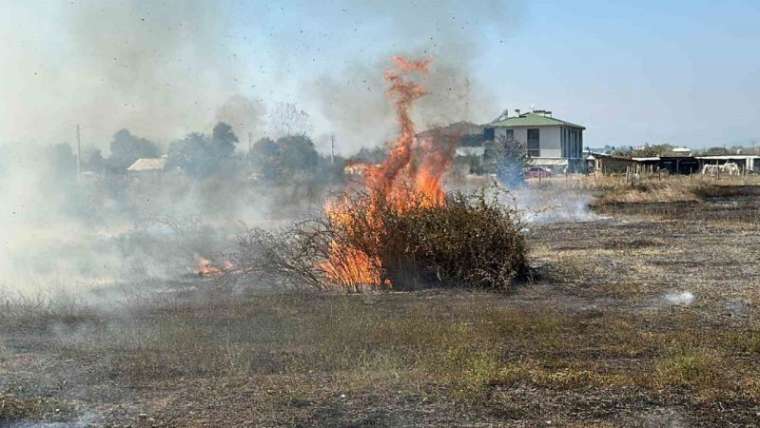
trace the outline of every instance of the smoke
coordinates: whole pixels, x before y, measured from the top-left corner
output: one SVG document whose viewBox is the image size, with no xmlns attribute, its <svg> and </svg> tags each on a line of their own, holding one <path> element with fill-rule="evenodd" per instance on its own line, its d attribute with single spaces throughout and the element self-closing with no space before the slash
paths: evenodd
<svg viewBox="0 0 760 428">
<path fill-rule="evenodd" d="M 400 1 L 370 2 L 349 7 L 348 12 L 358 21 L 382 20 L 389 22 L 390 30 L 381 36 L 377 43 L 388 46 L 386 51 L 378 54 L 379 61 L 368 63 L 362 59 L 349 63 L 340 69 L 334 69 L 310 82 L 304 83 L 302 91 L 316 102 L 318 111 L 324 116 L 336 137 L 336 147 L 343 152 L 355 151 L 360 147 L 374 146 L 391 139 L 396 132 L 392 108 L 385 97 L 386 85 L 382 75 L 390 66 L 389 58 L 395 54 L 415 58 L 425 57 L 433 60 L 423 84 L 428 94 L 415 105 L 414 120 L 420 130 L 463 120 L 484 122 L 502 108 L 499 101 L 493 98 L 477 76 L 477 62 L 487 56 L 500 53 L 483 51 L 480 39 L 487 36 L 505 38 L 515 30 L 521 11 L 520 3 L 500 1 L 459 2 L 452 0 L 437 3 Z"/>
<path fill-rule="evenodd" d="M 251 99 L 241 95 L 234 95 L 225 102 L 216 112 L 216 120 L 222 122 L 229 124 L 237 135 L 241 142 L 246 141 L 249 135 L 254 140 L 261 137 L 262 127 L 264 123 L 264 119 L 265 108 L 262 101 Z"/>
<path fill-rule="evenodd" d="M 116 129 L 127 128 L 138 134 L 164 141 L 198 128 L 211 126 L 217 108 L 241 90 L 243 78 L 237 75 L 245 70 L 227 42 L 228 10 L 212 2 L 193 0 L 102 2 L 87 0 L 47 4 L 43 7 L 24 7 L 22 3 L 5 4 L 5 18 L 0 18 L 0 34 L 4 41 L 0 62 L 4 75 L 0 85 L 0 135 L 7 141 L 41 140 L 54 141 L 64 135 L 73 136 L 74 123 L 82 123 L 84 141 L 102 146 Z"/>
<path fill-rule="evenodd" d="M 593 212 L 590 207 L 593 197 L 589 193 L 558 187 L 550 187 L 538 188 L 525 186 L 512 191 L 509 195 L 513 200 L 508 202 L 515 206 L 521 212 L 524 222 L 537 225 L 560 222 L 582 222 L 599 220 L 605 218 Z"/>
<path fill-rule="evenodd" d="M 477 62 L 485 56 L 478 37 L 504 37 L 511 32 L 518 14 L 512 2 L 484 1 L 469 5 L 455 1 L 410 3 L 399 1 L 359 4 L 341 1 L 328 6 L 333 12 L 345 9 L 351 20 L 383 31 L 369 62 L 359 55 L 323 76 L 301 78 L 278 72 L 276 64 L 266 69 L 301 89 L 297 103 L 278 102 L 277 96 L 263 101 L 250 93 L 252 68 L 238 53 L 240 41 L 231 11 L 240 5 L 193 0 L 99 2 L 86 0 L 32 7 L 19 3 L 7 3 L 0 18 L 0 66 L 4 70 L 0 85 L 0 165 L 0 227 L 0 287 L 27 293 L 49 286 L 111 283 L 127 278 L 170 278 L 183 270 L 174 265 L 193 257 L 171 248 L 177 231 L 158 219 L 198 219 L 221 228 L 219 239 L 207 230 L 192 229 L 182 244 L 191 249 L 218 250 L 218 241 L 238 229 L 235 219 L 257 225 L 276 207 L 278 220 L 294 218 L 294 210 L 276 206 L 283 198 L 308 200 L 309 210 L 321 206 L 312 185 L 251 190 L 255 177 L 239 175 L 201 182 L 174 176 L 156 185 L 110 173 L 77 179 L 71 155 L 59 175 L 37 143 L 73 142 L 75 124 L 81 124 L 83 145 L 105 148 L 116 130 L 122 129 L 165 145 L 188 132 L 209 130 L 217 120 L 229 123 L 245 148 L 249 132 L 256 139 L 267 132 L 281 133 L 304 132 L 335 133 L 336 149 L 344 152 L 390 140 L 398 132 L 383 76 L 392 54 L 405 53 L 434 60 L 423 83 L 429 93 L 414 110 L 418 130 L 456 120 L 477 118 L 496 110 L 477 78 Z"/>
<path fill-rule="evenodd" d="M 664 300 L 669 304 L 674 305 L 679 305 L 686 306 L 690 305 L 694 302 L 696 298 L 693 293 L 688 291 L 679 292 L 669 293 L 664 296 Z"/>
</svg>

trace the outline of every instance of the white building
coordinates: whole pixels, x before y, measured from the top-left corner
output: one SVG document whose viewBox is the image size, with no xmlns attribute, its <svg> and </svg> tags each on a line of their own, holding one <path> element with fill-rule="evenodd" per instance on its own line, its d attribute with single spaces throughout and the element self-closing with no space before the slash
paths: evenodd
<svg viewBox="0 0 760 428">
<path fill-rule="evenodd" d="M 160 158 L 141 158 L 137 160 L 131 165 L 127 169 L 128 176 L 136 180 L 149 180 L 160 179 L 164 171 L 167 159 L 165 155 Z"/>
<path fill-rule="evenodd" d="M 510 116 L 506 113 L 485 127 L 484 135 L 486 140 L 491 140 L 503 138 L 520 142 L 526 146 L 531 160 L 532 165 L 548 167 L 557 170 L 580 171 L 584 168 L 583 151 L 583 133 L 585 127 L 552 117 L 551 111 L 537 110 L 522 114 L 516 109 L 516 115 Z"/>
</svg>

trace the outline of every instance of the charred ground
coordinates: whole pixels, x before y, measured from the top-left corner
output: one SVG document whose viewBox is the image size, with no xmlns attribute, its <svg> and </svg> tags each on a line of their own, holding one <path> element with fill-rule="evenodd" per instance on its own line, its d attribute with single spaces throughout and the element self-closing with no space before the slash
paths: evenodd
<svg viewBox="0 0 760 428">
<path fill-rule="evenodd" d="M 76 302 L 7 301 L 0 316 L 0 420 L 3 424 L 36 421 L 63 421 L 96 425 L 215 426 L 258 425 L 269 426 L 530 425 L 608 426 L 753 425 L 760 416 L 760 267 L 759 200 L 754 182 L 676 183 L 694 196 L 669 202 L 661 183 L 657 201 L 605 197 L 647 191 L 633 185 L 555 182 L 549 186 L 580 186 L 596 193 L 593 221 L 533 224 L 527 234 L 535 280 L 505 294 L 444 290 L 354 295 L 299 293 L 231 292 L 206 280 L 192 290 L 133 298 L 122 307 L 106 309 Z M 690 293 L 693 299 L 672 298 Z"/>
</svg>

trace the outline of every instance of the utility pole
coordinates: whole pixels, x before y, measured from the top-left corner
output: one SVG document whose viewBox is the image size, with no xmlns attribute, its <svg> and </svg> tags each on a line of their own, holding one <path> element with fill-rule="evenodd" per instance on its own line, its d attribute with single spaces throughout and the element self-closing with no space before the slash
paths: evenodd
<svg viewBox="0 0 760 428">
<path fill-rule="evenodd" d="M 76 126 L 77 152 L 76 161 L 76 163 L 77 180 L 79 181 L 80 180 L 81 172 L 81 146 L 80 127 L 78 123 Z"/>
<path fill-rule="evenodd" d="M 470 80 L 468 76 L 465 81 L 465 120 L 469 121 L 470 119 Z"/>
<path fill-rule="evenodd" d="M 251 152 L 252 148 L 252 133 L 250 132 L 248 132 L 248 148 L 249 153 Z"/>
<path fill-rule="evenodd" d="M 334 159 L 335 155 L 334 154 L 334 134 L 332 134 L 331 137 L 331 155 L 330 160 L 331 158 L 331 163 L 333 166 L 335 162 Z"/>
</svg>

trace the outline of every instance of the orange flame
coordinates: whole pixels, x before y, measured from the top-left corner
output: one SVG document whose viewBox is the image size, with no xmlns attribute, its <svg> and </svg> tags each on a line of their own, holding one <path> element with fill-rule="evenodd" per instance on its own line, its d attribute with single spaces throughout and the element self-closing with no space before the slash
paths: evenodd
<svg viewBox="0 0 760 428">
<path fill-rule="evenodd" d="M 452 154 L 436 144 L 432 137 L 417 138 L 414 123 L 410 115 L 410 111 L 414 102 L 426 94 L 424 87 L 407 77 L 413 74 L 425 75 L 428 71 L 430 59 L 412 60 L 401 57 L 393 57 L 394 68 L 385 72 L 385 79 L 390 85 L 388 92 L 394 99 L 395 112 L 400 128 L 399 135 L 392 145 L 387 158 L 381 164 L 363 166 L 363 185 L 369 196 L 369 207 L 354 207 L 348 198 L 338 202 L 333 201 L 327 204 L 325 208 L 328 219 L 348 230 L 369 226 L 371 230 L 361 231 L 369 236 L 377 236 L 376 232 L 384 227 L 381 218 L 375 214 L 380 202 L 401 213 L 409 209 L 411 201 L 416 200 L 429 207 L 442 206 L 445 202 L 445 194 L 442 183 L 442 177 L 451 164 Z M 318 266 L 331 281 L 355 291 L 365 287 L 373 288 L 390 287 L 390 282 L 382 279 L 383 267 L 380 258 L 370 256 L 363 251 L 332 240 L 329 247 L 329 258 Z M 368 222 L 361 225 L 353 224 L 355 218 L 351 213 L 358 209 L 367 209 Z"/>
<path fill-rule="evenodd" d="M 196 256 L 196 271 L 199 276 L 204 277 L 208 277 L 219 276 L 227 272 L 231 271 L 234 267 L 233 263 L 227 259 L 223 262 L 221 267 L 215 265 L 208 259 L 201 256 Z"/>
</svg>

